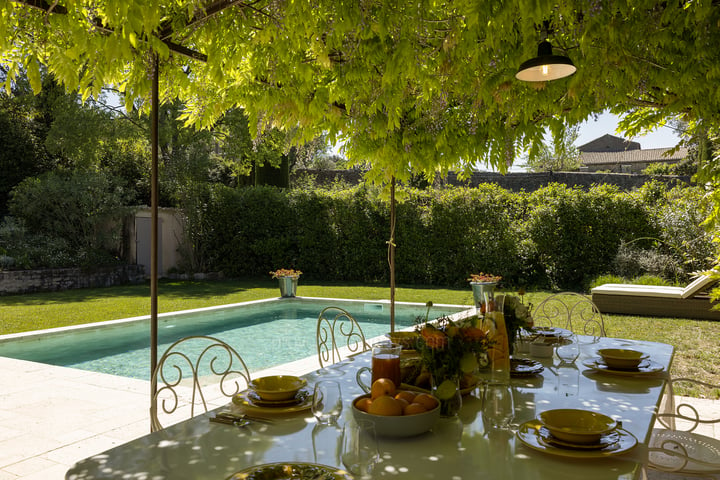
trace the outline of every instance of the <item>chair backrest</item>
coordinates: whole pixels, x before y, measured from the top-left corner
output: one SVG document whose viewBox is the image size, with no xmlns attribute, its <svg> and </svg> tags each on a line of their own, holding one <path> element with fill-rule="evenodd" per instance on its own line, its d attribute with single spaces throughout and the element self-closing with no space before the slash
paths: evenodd
<svg viewBox="0 0 720 480">
<path fill-rule="evenodd" d="M 720 425 L 720 411 L 714 409 L 699 411 L 691 402 L 683 400 L 678 394 L 678 389 L 682 392 L 698 391 L 706 390 L 710 395 L 720 393 L 720 385 L 715 385 L 690 378 L 671 378 L 667 380 L 666 389 L 656 420 L 667 429 L 692 432 L 698 429 L 702 430 L 704 425 Z"/>
<path fill-rule="evenodd" d="M 720 424 L 720 413 L 710 405 L 706 408 L 697 409 L 697 402 L 685 400 L 676 395 L 680 386 L 685 391 L 701 389 L 716 392 L 720 391 L 720 385 L 714 385 L 690 378 L 670 378 L 667 383 L 667 389 L 657 419 L 658 423 L 666 428 L 654 428 L 648 445 L 648 467 L 655 470 L 709 478 L 720 478 L 720 441 L 714 433 Z"/>
<path fill-rule="evenodd" d="M 213 408 L 226 404 L 229 398 L 247 388 L 250 381 L 250 374 L 246 364 L 234 348 L 217 338 L 206 336 L 190 336 L 178 340 L 167 349 L 159 360 L 151 379 L 157 389 L 152 399 L 150 411 L 152 431 L 163 429 L 163 424 L 174 423 L 195 416 L 195 407 L 202 407 L 202 412 L 208 411 L 209 406 Z M 162 424 L 160 420 L 161 414 L 163 418 Z"/>
<path fill-rule="evenodd" d="M 607 336 L 602 315 L 597 306 L 586 296 L 572 292 L 562 292 L 551 295 L 534 307 L 532 311 L 533 322 L 537 326 L 546 326 L 563 328 L 574 331 L 579 334 L 594 336 Z"/>
<path fill-rule="evenodd" d="M 342 359 L 340 349 L 349 354 L 360 353 L 370 349 L 360 325 L 350 313 L 340 307 L 327 307 L 320 312 L 317 323 L 316 340 L 318 358 L 321 368 L 328 364 L 336 363 Z"/>
</svg>

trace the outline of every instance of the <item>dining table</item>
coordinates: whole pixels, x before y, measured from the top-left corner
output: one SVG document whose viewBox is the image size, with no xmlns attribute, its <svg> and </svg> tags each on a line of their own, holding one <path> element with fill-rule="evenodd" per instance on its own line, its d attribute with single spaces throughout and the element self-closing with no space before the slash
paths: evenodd
<svg viewBox="0 0 720 480">
<path fill-rule="evenodd" d="M 509 381 L 513 402 L 513 417 L 509 425 L 501 428 L 486 425 L 483 414 L 483 381 L 462 397 L 462 406 L 456 416 L 439 418 L 429 431 L 410 437 L 377 436 L 379 460 L 372 471 L 372 478 L 421 479 L 494 479 L 553 480 L 564 479 L 603 480 L 643 479 L 647 455 L 647 445 L 663 395 L 674 352 L 672 345 L 654 342 L 604 337 L 579 336 L 580 355 L 573 363 L 560 362 L 556 355 L 538 358 L 522 352 L 515 356 L 543 365 L 527 375 L 513 375 Z M 236 401 L 79 461 L 66 474 L 66 480 L 101 479 L 204 479 L 223 480 L 249 468 L 276 463 L 325 465 L 342 469 L 343 427 L 353 421 L 352 400 L 365 393 L 356 380 L 356 371 L 371 364 L 371 352 L 365 352 L 305 375 L 309 389 L 320 380 L 336 380 L 341 386 L 343 410 L 337 423 L 318 424 L 306 402 L 291 408 L 258 408 Z M 619 422 L 627 442 L 615 451 L 586 449 L 557 448 L 537 440 L 527 429 L 542 411 L 561 408 L 589 410 L 604 414 Z M 597 361 L 598 350 L 604 348 L 634 349 L 646 353 L 653 367 L 642 371 L 619 371 L 603 368 Z M 220 411 L 250 414 L 251 419 L 242 427 L 210 421 Z M 250 478 L 276 478 L 270 475 Z"/>
</svg>

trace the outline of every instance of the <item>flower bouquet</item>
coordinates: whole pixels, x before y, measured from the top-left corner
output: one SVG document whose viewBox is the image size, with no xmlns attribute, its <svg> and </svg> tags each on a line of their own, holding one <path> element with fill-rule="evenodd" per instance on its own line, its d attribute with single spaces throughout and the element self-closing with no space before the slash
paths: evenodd
<svg viewBox="0 0 720 480">
<path fill-rule="evenodd" d="M 435 324 L 427 322 L 427 316 L 424 322 L 415 326 L 420 335 L 416 347 L 421 359 L 422 365 L 431 375 L 433 393 L 441 402 L 441 415 L 455 415 L 461 404 L 460 391 L 463 387 L 463 380 L 474 382 L 473 375 L 478 369 L 480 364 L 485 362 L 489 343 L 486 333 L 477 326 L 477 317 L 472 317 L 460 320 L 453 321 L 446 317 L 440 317 Z"/>
</svg>

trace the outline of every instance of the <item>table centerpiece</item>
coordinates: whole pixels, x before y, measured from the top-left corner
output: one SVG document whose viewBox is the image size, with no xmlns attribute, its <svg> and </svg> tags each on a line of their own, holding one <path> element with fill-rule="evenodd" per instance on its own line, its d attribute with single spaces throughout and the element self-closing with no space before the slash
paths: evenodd
<svg viewBox="0 0 720 480">
<path fill-rule="evenodd" d="M 427 313 L 425 319 L 416 325 L 416 330 L 420 335 L 416 347 L 423 366 L 431 374 L 431 392 L 441 401 L 441 416 L 453 416 L 457 414 L 462 404 L 460 385 L 462 378 L 467 375 L 472 376 L 487 354 L 489 343 L 486 332 L 478 324 L 478 317 L 474 316 L 456 320 L 452 320 L 447 316 L 440 317 L 435 321 L 429 323 Z M 428 302 L 428 313 L 433 302 Z"/>
</svg>

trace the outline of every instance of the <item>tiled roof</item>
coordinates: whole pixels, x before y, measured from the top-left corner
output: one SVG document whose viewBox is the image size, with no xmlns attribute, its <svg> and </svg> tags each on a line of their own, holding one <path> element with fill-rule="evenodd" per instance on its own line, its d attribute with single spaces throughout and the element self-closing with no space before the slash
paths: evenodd
<svg viewBox="0 0 720 480">
<path fill-rule="evenodd" d="M 578 147 L 578 150 L 582 152 L 620 152 L 630 150 L 639 150 L 641 147 L 639 143 L 627 140 L 613 135 L 606 134 Z"/>
<path fill-rule="evenodd" d="M 680 148 L 669 156 L 662 155 L 669 150 L 665 148 L 648 149 L 644 150 L 640 149 L 617 152 L 580 152 L 580 159 L 583 165 L 611 165 L 641 163 L 666 162 L 675 162 L 683 160 L 688 154 L 687 148 Z"/>
</svg>

